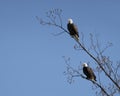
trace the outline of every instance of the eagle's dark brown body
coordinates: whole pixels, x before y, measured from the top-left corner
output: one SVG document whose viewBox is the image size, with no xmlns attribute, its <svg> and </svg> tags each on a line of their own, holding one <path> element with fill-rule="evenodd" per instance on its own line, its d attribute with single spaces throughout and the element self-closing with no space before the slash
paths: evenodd
<svg viewBox="0 0 120 96">
<path fill-rule="evenodd" d="M 83 69 L 83 73 L 87 76 L 86 79 L 92 80 L 96 81 L 96 77 L 92 69 L 88 66 L 86 66 L 84 65 Z"/>
<path fill-rule="evenodd" d="M 72 20 L 73 19 L 69 19 L 67 26 L 67 28 L 70 33 L 70 35 L 78 41 L 79 39 L 79 35 L 77 27 L 75 26 Z"/>
</svg>

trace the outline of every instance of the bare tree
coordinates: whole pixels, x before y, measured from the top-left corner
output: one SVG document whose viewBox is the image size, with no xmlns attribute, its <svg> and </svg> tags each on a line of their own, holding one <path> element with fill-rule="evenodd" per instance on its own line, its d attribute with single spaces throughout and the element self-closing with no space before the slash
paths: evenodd
<svg viewBox="0 0 120 96">
<path fill-rule="evenodd" d="M 90 39 L 91 43 L 90 43 L 89 47 L 86 47 L 87 43 L 84 42 L 85 37 L 83 33 L 81 31 L 80 36 L 81 36 L 80 39 L 81 39 L 80 42 L 74 39 L 77 43 L 74 48 L 79 51 L 84 51 L 89 56 L 90 56 L 96 65 L 95 71 L 97 72 L 97 76 L 98 80 L 97 82 L 90 80 L 93 84 L 94 85 L 93 89 L 99 89 L 101 90 L 96 90 L 96 96 L 115 96 L 116 94 L 120 94 L 120 71 L 120 61 L 119 61 L 114 64 L 110 58 L 109 56 L 104 55 L 104 52 L 113 45 L 111 44 L 113 43 L 107 43 L 107 45 L 103 48 L 100 47 L 99 40 L 92 34 L 90 34 Z M 62 15 L 62 10 L 60 9 L 54 9 L 52 10 L 51 10 L 46 13 L 46 17 L 47 17 L 49 21 L 46 21 L 41 18 L 40 19 L 37 15 L 36 17 L 38 21 L 39 21 L 41 25 L 47 25 L 56 27 L 64 31 L 59 33 L 53 34 L 55 35 L 59 35 L 63 33 L 67 33 L 69 37 L 70 35 L 66 27 L 63 27 L 61 13 Z M 78 68 L 74 68 L 70 66 L 70 58 L 66 58 L 64 57 L 65 62 L 67 66 L 66 67 L 66 71 L 63 73 L 67 76 L 67 80 L 70 84 L 75 78 L 76 77 L 80 77 L 84 79 L 89 80 L 81 73 L 81 69 L 78 65 Z M 103 74 L 108 80 L 106 83 L 102 82 L 102 78 Z"/>
</svg>

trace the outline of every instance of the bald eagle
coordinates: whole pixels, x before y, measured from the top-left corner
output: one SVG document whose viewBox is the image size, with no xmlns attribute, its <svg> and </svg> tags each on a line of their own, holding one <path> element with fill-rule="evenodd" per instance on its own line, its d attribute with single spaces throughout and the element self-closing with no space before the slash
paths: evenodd
<svg viewBox="0 0 120 96">
<path fill-rule="evenodd" d="M 93 71 L 87 64 L 88 63 L 84 63 L 83 66 L 83 73 L 87 76 L 86 79 L 94 81 L 96 81 L 96 77 Z"/>
<path fill-rule="evenodd" d="M 79 35 L 78 30 L 76 26 L 76 24 L 75 26 L 72 19 L 68 19 L 68 21 L 67 28 L 70 33 L 70 34 L 75 40 L 79 41 Z"/>
</svg>

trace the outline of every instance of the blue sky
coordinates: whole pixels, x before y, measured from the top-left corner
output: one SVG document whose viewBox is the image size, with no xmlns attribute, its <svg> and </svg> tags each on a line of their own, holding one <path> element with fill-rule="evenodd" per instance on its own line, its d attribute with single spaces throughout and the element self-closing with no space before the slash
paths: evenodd
<svg viewBox="0 0 120 96">
<path fill-rule="evenodd" d="M 89 33 L 92 33 L 96 35 L 100 41 L 100 45 L 104 47 L 107 42 L 108 41 L 113 43 L 113 46 L 104 53 L 109 56 L 114 62 L 120 59 L 119 51 L 120 47 L 119 39 L 120 33 L 120 1 L 118 0 L 112 1 L 114 0 L 77 0 L 73 1 L 71 0 L 67 1 L 63 0 L 50 0 L 52 1 L 46 0 L 1 0 L 0 3 L 0 47 L 0 96 L 78 96 L 82 94 L 84 96 L 93 96 L 94 92 L 91 88 L 92 84 L 89 82 L 80 78 L 76 79 L 72 85 L 68 84 L 66 78 L 63 74 L 66 68 L 64 60 L 61 56 L 71 57 L 72 59 L 71 63 L 76 66 L 80 65 L 80 61 L 85 62 L 91 61 L 91 59 L 84 53 L 79 52 L 74 50 L 75 41 L 71 37 L 66 34 L 63 34 L 59 36 L 54 37 L 51 33 L 61 32 L 61 30 L 48 26 L 43 26 L 39 24 L 35 17 L 36 16 L 42 17 L 43 19 L 46 18 L 44 13 L 51 9 L 55 8 L 59 8 L 63 10 L 63 24 L 66 28 L 67 19 L 72 18 L 77 25 L 80 32 L 83 32 L 85 36 L 85 41 L 89 41 Z"/>
</svg>

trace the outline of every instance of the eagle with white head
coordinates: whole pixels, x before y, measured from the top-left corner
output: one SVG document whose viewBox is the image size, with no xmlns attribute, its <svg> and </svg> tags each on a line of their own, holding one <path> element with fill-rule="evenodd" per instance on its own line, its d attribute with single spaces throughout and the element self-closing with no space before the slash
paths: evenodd
<svg viewBox="0 0 120 96">
<path fill-rule="evenodd" d="M 93 68 L 91 68 L 86 64 L 88 63 L 83 63 L 83 73 L 87 76 L 86 79 L 94 81 L 98 81 L 96 79 L 96 77 L 92 69 Z"/>
<path fill-rule="evenodd" d="M 70 34 L 75 40 L 79 41 L 79 35 L 78 30 L 75 24 L 74 24 L 72 19 L 68 19 L 68 21 L 67 28 Z"/>
</svg>

